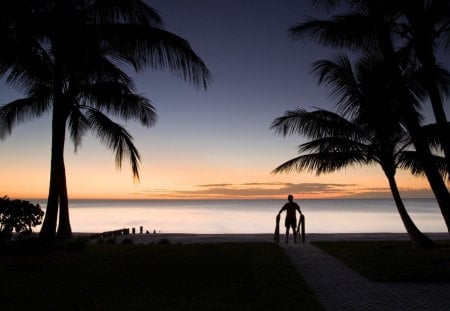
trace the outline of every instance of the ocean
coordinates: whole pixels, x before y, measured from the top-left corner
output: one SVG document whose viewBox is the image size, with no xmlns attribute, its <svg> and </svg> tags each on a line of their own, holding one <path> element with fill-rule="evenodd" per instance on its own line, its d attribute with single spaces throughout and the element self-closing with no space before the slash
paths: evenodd
<svg viewBox="0 0 450 311">
<path fill-rule="evenodd" d="M 271 233 L 274 229 L 276 215 L 285 202 L 281 200 L 70 200 L 70 218 L 73 232 L 101 232 L 125 228 L 134 229 L 138 232 L 142 226 L 144 232 L 179 233 Z M 405 232 L 394 203 L 392 199 L 309 199 L 297 201 L 306 219 L 306 232 L 315 233 L 342 233 Z M 404 203 L 415 223 L 424 232 L 446 232 L 446 228 L 435 199 L 405 199 Z M 36 200 L 29 200 L 33 203 L 39 203 L 45 211 L 46 201 Z"/>
</svg>

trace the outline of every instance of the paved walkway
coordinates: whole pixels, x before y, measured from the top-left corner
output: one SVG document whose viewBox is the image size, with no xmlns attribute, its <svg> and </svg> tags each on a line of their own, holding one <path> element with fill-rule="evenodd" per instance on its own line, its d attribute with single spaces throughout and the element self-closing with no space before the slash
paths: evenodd
<svg viewBox="0 0 450 311">
<path fill-rule="evenodd" d="M 294 264 L 326 310 L 346 310 L 368 311 L 372 310 L 393 311 L 406 311 L 421 310 L 446 311 L 450 310 L 450 284 L 438 283 L 379 283 L 371 282 L 358 274 L 338 260 L 309 243 L 301 244 L 280 244 Z"/>
</svg>

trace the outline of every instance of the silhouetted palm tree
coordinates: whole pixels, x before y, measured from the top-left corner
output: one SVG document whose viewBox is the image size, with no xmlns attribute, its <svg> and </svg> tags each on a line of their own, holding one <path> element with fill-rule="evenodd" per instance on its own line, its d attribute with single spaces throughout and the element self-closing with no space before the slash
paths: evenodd
<svg viewBox="0 0 450 311">
<path fill-rule="evenodd" d="M 434 0 L 425 1 L 423 0 L 411 0 L 407 1 L 400 1 L 399 11 L 403 13 L 408 23 L 401 23 L 401 33 L 403 38 L 407 39 L 407 43 L 412 47 L 415 55 L 420 63 L 423 76 L 424 85 L 429 95 L 434 114 L 442 148 L 446 157 L 447 165 L 447 171 L 450 172 L 450 137 L 448 134 L 448 122 L 443 106 L 442 93 L 448 93 L 449 84 L 444 84 L 440 83 L 441 69 L 437 62 L 435 53 L 437 49 L 448 44 L 448 40 L 450 35 L 450 1 Z"/>
<path fill-rule="evenodd" d="M 146 127 L 155 122 L 155 112 L 148 99 L 135 94 L 133 80 L 125 74 L 120 66 L 129 65 L 138 71 L 146 68 L 169 69 L 194 85 L 206 87 L 209 82 L 209 70 L 184 39 L 162 29 L 162 21 L 157 13 L 140 0 L 42 0 L 31 2 L 24 0 L 16 0 L 21 9 L 17 11 L 15 6 L 11 6 L 10 18 L 1 26 L 9 28 L 8 38 L 15 44 L 11 49 L 21 45 L 31 58 L 16 56 L 6 48 L 0 49 L 1 75 L 7 74 L 8 82 L 27 93 L 28 97 L 3 106 L 0 113 L 3 122 L 2 137 L 9 133 L 13 126 L 27 118 L 39 116 L 52 109 L 52 152 L 49 195 L 45 218 L 39 237 L 45 240 L 52 240 L 55 234 L 57 223 L 58 205 L 60 212 L 58 235 L 64 238 L 71 235 L 68 207 L 67 190 L 63 155 L 67 125 L 70 129 L 70 135 L 76 147 L 87 130 L 91 130 L 105 144 L 116 153 L 116 164 L 120 166 L 124 157 L 129 157 L 134 177 L 138 178 L 139 155 L 130 135 L 123 127 L 110 119 L 107 115 L 127 120 L 136 120 Z"/>
<path fill-rule="evenodd" d="M 450 194 L 435 162 L 426 137 L 421 129 L 421 120 L 417 111 L 417 103 L 411 95 L 403 78 L 400 66 L 405 60 L 399 57 L 402 53 L 397 53 L 394 47 L 398 45 L 403 48 L 402 42 L 394 41 L 393 37 L 402 39 L 400 31 L 404 29 L 397 22 L 398 16 L 404 16 L 401 10 L 393 8 L 392 1 L 358 0 L 320 0 L 315 2 L 333 7 L 337 4 L 345 3 L 351 6 L 351 12 L 337 15 L 328 20 L 322 20 L 312 19 L 304 23 L 299 24 L 291 28 L 291 33 L 295 39 L 306 37 L 314 39 L 325 45 L 336 47 L 347 47 L 354 50 L 379 51 L 383 56 L 386 68 L 390 72 L 391 80 L 399 96 L 396 104 L 402 109 L 402 121 L 408 131 L 431 188 L 437 200 L 447 228 L 450 234 Z M 401 3 L 407 5 L 408 1 L 404 2 L 393 2 L 397 4 Z M 447 150 L 446 145 L 442 149 Z"/>
<path fill-rule="evenodd" d="M 329 86 L 331 95 L 335 97 L 342 115 L 325 110 L 319 110 L 310 112 L 300 109 L 288 112 L 274 121 L 272 127 L 276 132 L 283 135 L 298 134 L 304 135 L 311 140 L 299 146 L 299 151 L 301 155 L 284 163 L 275 169 L 273 173 L 311 171 L 319 175 L 323 173 L 330 173 L 349 166 L 379 164 L 387 177 L 392 194 L 403 223 L 414 246 L 418 248 L 430 247 L 432 243 L 416 226 L 408 214 L 401 198 L 395 178 L 397 168 L 409 169 L 416 174 L 422 173 L 422 168 L 418 165 L 415 153 L 408 150 L 410 144 L 409 135 L 400 122 L 400 112 L 392 102 L 396 100 L 395 89 L 390 85 L 388 75 L 377 59 L 369 57 L 362 60 L 353 68 L 348 58 L 342 56 L 332 61 L 326 60 L 317 62 L 314 67 L 314 72 L 319 74 L 319 81 Z M 415 94 L 420 97 L 420 91 Z"/>
</svg>

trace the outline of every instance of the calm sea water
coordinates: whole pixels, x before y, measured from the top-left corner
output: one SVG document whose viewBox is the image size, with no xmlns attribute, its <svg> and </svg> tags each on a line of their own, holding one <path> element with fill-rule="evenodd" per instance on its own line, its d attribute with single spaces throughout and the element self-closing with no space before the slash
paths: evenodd
<svg viewBox="0 0 450 311">
<path fill-rule="evenodd" d="M 71 200 L 70 205 L 71 224 L 73 232 L 100 232 L 124 228 L 136 228 L 137 232 L 142 225 L 144 231 L 170 233 L 269 233 L 274 231 L 275 217 L 281 207 L 285 202 L 281 200 Z M 385 232 L 405 232 L 393 200 L 387 199 L 346 199 L 324 200 L 297 200 L 306 218 L 306 232 L 321 233 Z M 445 232 L 446 228 L 435 199 L 404 199 L 405 205 L 416 224 L 423 232 Z M 45 209 L 45 201 L 31 201 L 39 204 Z"/>
</svg>

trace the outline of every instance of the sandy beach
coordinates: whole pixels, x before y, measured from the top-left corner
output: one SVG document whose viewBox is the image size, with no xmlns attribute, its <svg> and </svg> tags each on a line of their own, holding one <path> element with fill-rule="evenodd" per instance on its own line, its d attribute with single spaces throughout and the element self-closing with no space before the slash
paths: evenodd
<svg viewBox="0 0 450 311">
<path fill-rule="evenodd" d="M 203 243 L 241 242 L 273 242 L 273 234 L 268 233 L 258 234 L 197 234 L 175 233 L 157 233 L 155 234 L 129 234 L 116 236 L 116 240 L 120 242 L 126 239 L 132 239 L 137 244 L 157 243 L 164 239 L 174 244 Z M 381 240 L 408 240 L 407 234 L 401 233 L 311 233 L 306 235 L 306 242 L 317 241 L 362 240 L 372 241 Z M 426 233 L 433 240 L 446 240 L 450 239 L 448 233 L 443 232 L 439 233 Z M 280 234 L 280 240 L 284 242 L 284 234 Z"/>
</svg>

